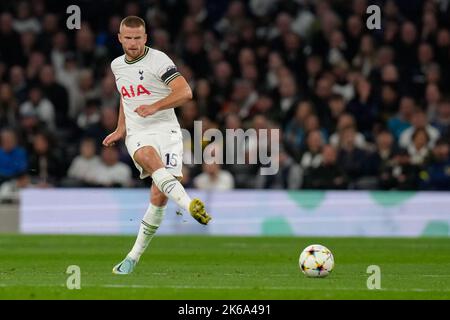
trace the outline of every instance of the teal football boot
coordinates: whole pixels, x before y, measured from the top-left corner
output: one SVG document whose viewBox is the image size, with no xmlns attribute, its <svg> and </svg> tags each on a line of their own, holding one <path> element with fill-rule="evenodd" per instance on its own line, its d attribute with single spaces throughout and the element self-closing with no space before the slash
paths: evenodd
<svg viewBox="0 0 450 320">
<path fill-rule="evenodd" d="M 134 260 L 127 256 L 124 260 L 115 266 L 114 267 L 112 271 L 113 274 L 124 275 L 132 273 L 137 263 L 138 262 Z"/>
</svg>

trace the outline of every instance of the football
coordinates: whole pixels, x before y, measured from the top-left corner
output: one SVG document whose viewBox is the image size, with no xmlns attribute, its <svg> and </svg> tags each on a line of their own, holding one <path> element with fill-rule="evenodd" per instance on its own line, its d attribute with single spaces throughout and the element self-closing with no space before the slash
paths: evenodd
<svg viewBox="0 0 450 320">
<path fill-rule="evenodd" d="M 300 268 L 305 275 L 309 277 L 322 278 L 328 276 L 334 267 L 334 257 L 329 249 L 321 245 L 317 244 L 313 244 L 305 248 L 301 253 L 299 259 L 299 264 Z"/>
</svg>

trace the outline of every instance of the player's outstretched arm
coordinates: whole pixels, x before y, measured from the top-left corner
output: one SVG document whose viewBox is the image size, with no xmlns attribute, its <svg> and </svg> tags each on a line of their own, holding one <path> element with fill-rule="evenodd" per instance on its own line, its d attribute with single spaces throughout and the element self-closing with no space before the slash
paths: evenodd
<svg viewBox="0 0 450 320">
<path fill-rule="evenodd" d="M 107 136 L 103 141 L 103 145 L 108 147 L 113 145 L 118 141 L 124 137 L 126 132 L 125 121 L 125 115 L 124 115 L 122 99 L 120 99 L 120 107 L 118 120 L 118 124 L 116 130 Z"/>
<path fill-rule="evenodd" d="M 140 116 L 145 117 L 153 114 L 158 111 L 176 107 L 179 106 L 192 99 L 192 93 L 191 89 L 189 85 L 183 76 L 178 76 L 168 84 L 172 91 L 168 96 L 150 105 L 142 105 L 135 109 L 134 111 L 138 113 Z"/>
</svg>

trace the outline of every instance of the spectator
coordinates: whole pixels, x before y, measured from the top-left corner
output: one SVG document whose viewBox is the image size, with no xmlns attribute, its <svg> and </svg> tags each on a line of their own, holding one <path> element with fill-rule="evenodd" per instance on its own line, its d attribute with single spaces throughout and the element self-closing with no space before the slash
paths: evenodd
<svg viewBox="0 0 450 320">
<path fill-rule="evenodd" d="M 196 101 L 195 100 L 191 100 L 184 104 L 180 111 L 179 121 L 182 128 L 188 130 L 192 137 L 194 134 L 194 121 L 196 121 L 199 117 L 199 113 Z"/>
<path fill-rule="evenodd" d="M 79 90 L 79 78 L 82 71 L 77 68 L 75 57 L 72 53 L 67 53 L 63 54 L 61 53 L 63 61 L 61 62 L 61 66 L 55 67 L 56 78 L 59 83 L 66 88 L 68 95 L 69 100 L 69 104 L 68 119 L 74 119 L 79 111 L 78 108 L 81 103 L 80 100 L 81 100 Z"/>
<path fill-rule="evenodd" d="M 18 119 L 17 110 L 18 109 L 16 100 L 11 87 L 8 83 L 0 83 L 0 127 L 12 126 L 16 125 Z"/>
<path fill-rule="evenodd" d="M 71 88 L 66 86 L 66 81 L 74 81 L 71 79 L 65 79 L 61 75 L 62 72 L 64 72 L 65 65 L 68 59 L 67 59 L 70 55 L 68 51 L 68 38 L 66 34 L 62 31 L 58 31 L 51 37 L 50 52 L 50 59 L 55 70 L 55 74 L 58 82 L 66 87 L 67 91 L 70 92 Z M 48 38 L 44 43 L 44 46 L 46 46 L 45 42 L 49 42 Z"/>
<path fill-rule="evenodd" d="M 26 64 L 25 73 L 27 78 L 31 83 L 35 83 L 39 81 L 39 75 L 41 68 L 45 65 L 46 61 L 46 56 L 42 52 L 35 50 L 31 52 L 30 53 L 28 58 L 27 56 L 28 62 L 27 66 Z"/>
<path fill-rule="evenodd" d="M 99 97 L 101 101 L 101 106 L 110 107 L 114 107 L 119 106 L 119 101 L 120 95 L 117 90 L 116 88 L 115 79 L 113 76 L 106 76 L 102 79 L 101 86 L 99 96 Z"/>
<path fill-rule="evenodd" d="M 37 46 L 36 42 L 37 42 L 36 38 L 36 34 L 31 31 L 28 31 L 21 33 L 21 42 L 23 50 L 23 54 L 25 58 L 25 59 L 29 59 L 31 54 L 36 50 Z"/>
<path fill-rule="evenodd" d="M 96 75 L 100 69 L 105 67 L 107 63 L 106 59 L 107 56 L 102 46 L 96 46 L 95 41 L 95 35 L 92 30 L 88 22 L 83 22 L 80 29 L 76 31 L 75 40 L 75 56 L 78 66 L 87 70 L 92 70 Z"/>
<path fill-rule="evenodd" d="M 410 157 L 408 151 L 404 149 L 400 149 L 394 156 L 392 160 L 382 171 L 380 176 L 379 185 L 381 189 L 386 190 L 416 190 L 418 185 L 418 174 L 420 169 L 415 165 L 411 164 Z"/>
<path fill-rule="evenodd" d="M 284 143 L 288 152 L 294 157 L 298 158 L 298 156 L 304 143 L 305 129 L 305 124 L 308 117 L 313 114 L 313 109 L 311 103 L 307 101 L 304 101 L 297 104 L 295 115 L 293 119 L 288 123 L 284 132 Z"/>
<path fill-rule="evenodd" d="M 51 13 L 47 13 L 43 16 L 42 20 L 42 30 L 38 37 L 39 48 L 44 52 L 49 53 L 52 49 L 52 42 L 54 35 L 58 32 L 59 26 L 59 18 L 57 14 Z"/>
<path fill-rule="evenodd" d="M 227 171 L 229 171 L 233 175 L 236 188 L 247 188 L 254 187 L 254 178 L 258 171 L 258 165 L 256 164 L 250 163 L 250 158 L 247 142 L 245 139 L 233 138 L 233 143 L 228 143 L 224 144 L 224 150 L 225 152 L 224 157 L 226 164 L 222 167 Z M 241 119 L 235 114 L 229 114 L 225 119 L 224 128 L 226 132 L 225 134 L 239 134 L 238 130 L 242 130 L 243 126 Z"/>
<path fill-rule="evenodd" d="M 261 136 L 264 132 L 269 133 L 271 126 L 271 124 L 267 118 L 263 115 L 256 115 L 253 119 L 251 128 L 252 127 L 256 131 L 256 135 L 250 135 L 248 139 L 246 152 L 247 151 L 249 155 L 255 158 L 258 153 Z"/>
<path fill-rule="evenodd" d="M 412 126 L 404 131 L 401 135 L 399 139 L 399 145 L 404 148 L 406 148 L 412 144 L 413 140 L 413 135 L 417 130 L 422 129 L 426 131 L 428 138 L 429 147 L 432 148 L 440 135 L 439 130 L 430 124 L 428 122 L 426 115 L 423 111 L 419 110 L 413 114 L 411 120 Z"/>
<path fill-rule="evenodd" d="M 439 139 L 432 151 L 432 156 L 430 162 L 425 169 L 420 175 L 423 181 L 421 187 L 427 190 L 450 190 L 450 148 L 448 140 Z"/>
<path fill-rule="evenodd" d="M 308 189 L 343 189 L 347 187 L 347 179 L 343 171 L 337 163 L 337 153 L 333 146 L 325 145 L 322 150 L 322 163 L 319 167 L 311 169 L 304 177 L 303 188 Z"/>
<path fill-rule="evenodd" d="M 343 34 L 340 30 L 337 29 L 332 31 L 332 33 L 328 36 L 330 37 L 329 42 L 329 49 L 326 55 L 328 63 L 333 66 L 343 62 L 347 62 L 347 59 L 349 55 L 347 44 Z"/>
<path fill-rule="evenodd" d="M 302 154 L 298 168 L 294 168 L 294 170 L 298 170 L 298 175 L 300 179 L 300 184 L 298 187 L 301 185 L 304 179 L 304 176 L 308 176 L 310 171 L 319 167 L 322 163 L 322 149 L 324 145 L 322 134 L 319 130 L 315 130 L 308 133 L 306 140 L 306 148 Z M 295 173 L 292 174 L 295 176 Z"/>
<path fill-rule="evenodd" d="M 433 121 L 435 119 L 439 103 L 441 99 L 441 93 L 439 88 L 438 85 L 434 84 L 429 84 L 426 86 L 425 93 L 425 106 L 426 104 L 425 110 L 427 114 L 428 120 Z"/>
<path fill-rule="evenodd" d="M 119 162 L 119 153 L 116 147 L 103 147 L 101 154 L 101 162 L 97 169 L 96 174 L 91 181 L 91 183 L 103 187 L 131 187 L 131 177 L 132 175 L 131 170 L 126 164 Z"/>
<path fill-rule="evenodd" d="M 233 88 L 232 81 L 233 83 L 233 72 L 231 67 L 229 63 L 225 61 L 219 61 L 214 67 L 214 76 L 212 86 L 213 90 L 212 90 L 216 98 L 219 103 L 223 103 L 227 99 L 231 92 Z"/>
<path fill-rule="evenodd" d="M 20 105 L 19 110 L 21 116 L 28 114 L 35 113 L 40 121 L 41 121 L 51 130 L 55 130 L 55 112 L 53 104 L 49 100 L 43 96 L 42 90 L 38 87 L 34 87 L 30 89 L 29 100 Z"/>
<path fill-rule="evenodd" d="M 329 141 L 332 146 L 337 147 L 341 145 L 341 141 L 343 133 L 346 129 L 351 128 L 355 130 L 355 135 L 353 135 L 354 139 L 354 145 L 359 148 L 364 149 L 367 147 L 367 143 L 363 135 L 356 131 L 356 127 L 355 120 L 353 116 L 347 113 L 346 113 L 339 116 L 336 132 L 331 135 Z"/>
<path fill-rule="evenodd" d="M 54 107 L 55 115 L 55 122 L 58 128 L 59 129 L 63 129 L 68 127 L 68 121 L 67 117 L 68 109 L 68 95 L 67 91 L 63 86 L 56 82 L 55 78 L 55 74 L 52 65 L 46 65 L 41 68 L 40 74 L 40 81 L 43 94 L 51 103 Z"/>
<path fill-rule="evenodd" d="M 345 32 L 347 37 L 342 37 L 347 46 L 347 52 L 346 59 L 351 62 L 355 57 L 359 48 L 360 48 L 363 42 L 364 38 L 363 33 L 364 29 L 364 25 L 362 20 L 360 16 L 356 15 L 352 15 L 347 19 Z"/>
<path fill-rule="evenodd" d="M 417 99 L 423 96 L 425 91 L 427 74 L 434 64 L 434 51 L 431 45 L 423 41 L 418 47 L 417 52 L 417 60 L 418 62 L 415 68 L 410 67 L 411 79 L 412 89 Z"/>
<path fill-rule="evenodd" d="M 398 140 L 402 133 L 411 126 L 412 118 L 416 108 L 415 102 L 412 97 L 404 96 L 400 102 L 399 111 L 397 115 L 389 119 L 387 124 L 390 131 L 393 135 L 396 140 Z"/>
<path fill-rule="evenodd" d="M 330 117 L 328 123 L 324 123 L 324 125 L 327 131 L 331 133 L 336 131 L 336 129 L 339 117 L 346 111 L 346 104 L 344 99 L 341 95 L 337 94 L 333 94 L 330 99 L 329 102 L 329 109 Z"/>
<path fill-rule="evenodd" d="M 279 167 L 277 173 L 270 175 L 262 175 L 259 171 L 256 177 L 256 181 L 254 187 L 260 189 L 296 189 L 300 187 L 301 181 L 301 177 L 298 168 L 299 167 L 289 155 L 282 150 L 277 154 L 279 155 L 272 160 L 278 162 Z"/>
<path fill-rule="evenodd" d="M 236 105 L 238 110 L 236 110 L 242 119 L 246 119 L 249 115 L 252 107 L 258 98 L 258 94 L 251 82 L 244 80 L 239 80 L 234 83 L 233 90 L 231 97 L 231 101 Z"/>
<path fill-rule="evenodd" d="M 94 140 L 90 138 L 86 138 L 81 141 L 80 148 L 80 153 L 72 162 L 68 170 L 68 177 L 75 180 L 75 184 L 82 186 L 86 186 L 93 185 L 99 170 L 101 163 L 100 158 L 96 154 L 96 145 Z"/>
<path fill-rule="evenodd" d="M 295 80 L 291 75 L 286 77 L 282 77 L 279 81 L 278 92 L 279 99 L 275 103 L 279 106 L 283 123 L 286 123 L 290 119 L 294 112 L 293 106 L 297 103 L 300 97 L 299 96 L 298 89 Z"/>
<path fill-rule="evenodd" d="M 332 93 L 341 95 L 344 99 L 346 103 L 354 98 L 355 94 L 354 81 L 352 75 L 349 71 L 349 66 L 347 62 L 343 61 L 333 66 L 332 72 L 333 72 L 332 76 L 334 77 L 335 81 L 332 88 Z"/>
<path fill-rule="evenodd" d="M 448 140 L 450 140 L 450 99 L 448 98 L 439 102 L 436 115 L 432 120 L 432 126 L 433 126 L 439 130 L 440 136 Z"/>
<path fill-rule="evenodd" d="M 73 91 L 74 99 L 72 106 L 72 109 L 69 110 L 69 115 L 71 119 L 75 119 L 79 113 L 85 105 L 87 100 L 92 99 L 100 99 L 100 92 L 99 87 L 95 85 L 94 75 L 92 71 L 88 69 L 84 69 L 79 72 L 78 87 Z"/>
<path fill-rule="evenodd" d="M 355 98 L 349 102 L 347 109 L 348 112 L 352 114 L 356 121 L 358 130 L 366 135 L 370 135 L 375 122 L 376 117 L 378 112 L 374 97 L 372 93 L 372 86 L 368 80 L 361 78 L 356 84 L 356 89 L 357 93 Z"/>
<path fill-rule="evenodd" d="M 324 145 L 324 142 L 322 134 L 319 130 L 315 130 L 308 133 L 308 135 L 306 139 L 307 143 L 306 144 L 306 148 L 302 155 L 300 162 L 301 167 L 303 171 L 308 170 L 312 168 L 317 168 L 322 162 L 322 149 Z"/>
<path fill-rule="evenodd" d="M 430 152 L 429 146 L 430 146 L 429 142 L 430 138 L 426 130 L 422 128 L 418 128 L 413 132 L 412 137 L 412 143 L 408 145 L 407 149 L 410 156 L 410 160 L 411 164 L 415 165 L 420 166 L 424 165 L 425 161 L 428 157 Z"/>
<path fill-rule="evenodd" d="M 26 151 L 22 147 L 18 145 L 16 133 L 12 130 L 7 128 L 1 129 L 0 166 L 0 184 L 10 179 L 17 177 L 26 172 L 27 166 L 27 158 Z"/>
<path fill-rule="evenodd" d="M 35 17 L 31 17 L 31 12 L 29 3 L 25 1 L 19 1 L 17 8 L 17 19 L 14 20 L 13 24 L 13 28 L 16 32 L 21 33 L 31 31 L 29 32 L 39 33 L 41 29 L 41 26 L 39 22 Z"/>
<path fill-rule="evenodd" d="M 20 40 L 20 35 L 15 31 L 13 26 L 14 24 L 13 17 L 10 13 L 4 12 L 0 14 L 0 43 L 2 43 L 2 48 L 1 55 L 4 62 L 8 65 L 22 65 L 23 61 L 22 47 Z"/>
<path fill-rule="evenodd" d="M 208 80 L 204 79 L 199 79 L 195 88 L 194 93 L 195 100 L 197 104 L 199 111 L 200 116 L 206 116 L 211 119 L 215 119 L 215 118 L 219 111 L 219 107 L 218 103 L 214 99 L 212 93 L 212 89 Z"/>
<path fill-rule="evenodd" d="M 86 128 L 85 133 L 85 137 L 90 137 L 95 139 L 98 147 L 101 147 L 103 139 L 110 133 L 116 129 L 118 118 L 118 114 L 116 110 L 112 108 L 102 108 L 101 113 L 100 122 L 93 124 Z"/>
<path fill-rule="evenodd" d="M 343 130 L 340 137 L 340 142 L 338 152 L 338 160 L 337 160 L 345 174 L 348 178 L 349 182 L 355 184 L 359 178 L 363 176 L 364 172 L 364 167 L 366 159 L 366 154 L 364 150 L 356 146 L 356 132 L 354 128 L 350 127 Z"/>
<path fill-rule="evenodd" d="M 110 56 L 114 57 L 119 56 L 123 54 L 123 50 L 121 45 L 117 40 L 117 34 L 119 30 L 120 27 L 121 17 L 117 15 L 114 15 L 109 18 L 108 25 L 108 30 L 105 35 L 105 45 L 107 48 L 110 55 Z"/>
<path fill-rule="evenodd" d="M 250 117 L 253 117 L 258 114 L 264 114 L 264 115 L 278 123 L 282 121 L 281 116 L 279 112 L 276 108 L 274 101 L 270 94 L 263 92 L 258 98 L 258 99 L 253 106 Z"/>
<path fill-rule="evenodd" d="M 184 43 L 183 58 L 184 62 L 191 68 L 196 71 L 199 77 L 206 77 L 210 72 L 209 65 L 204 63 L 207 59 L 207 55 L 205 50 L 203 46 L 204 40 L 202 33 L 193 33 L 188 35 Z"/>
<path fill-rule="evenodd" d="M 306 58 L 306 75 L 304 78 L 304 82 L 303 84 L 305 88 L 308 88 L 308 91 L 313 91 L 317 84 L 317 82 L 323 69 L 323 64 L 322 57 L 317 55 L 312 55 Z"/>
<path fill-rule="evenodd" d="M 367 156 L 367 161 L 365 165 L 365 172 L 370 176 L 378 176 L 381 171 L 391 162 L 394 155 L 396 151 L 395 145 L 395 141 L 393 135 L 389 131 L 385 130 L 378 133 L 376 137 L 376 151 L 370 152 Z"/>
<path fill-rule="evenodd" d="M 24 69 L 20 66 L 16 65 L 11 67 L 9 76 L 10 78 L 10 83 L 14 94 L 19 104 L 25 102 L 28 97 L 28 87 L 24 72 Z"/>
<path fill-rule="evenodd" d="M 396 43 L 396 51 L 398 57 L 402 57 L 399 63 L 402 70 L 408 70 L 408 66 L 416 65 L 416 58 L 414 54 L 410 54 L 417 52 L 418 35 L 416 26 L 410 21 L 405 21 L 401 26 L 400 35 L 400 39 Z"/>
<path fill-rule="evenodd" d="M 375 47 L 374 40 L 371 35 L 367 34 L 361 38 L 360 48 L 358 52 L 352 61 L 352 65 L 356 68 L 361 70 L 361 72 L 364 77 L 368 77 L 371 73 L 375 66 L 376 56 L 376 52 Z"/>
<path fill-rule="evenodd" d="M 304 130 L 305 128 L 305 135 L 308 135 L 310 132 L 318 130 L 321 133 L 322 137 L 325 141 L 328 139 L 328 135 L 326 130 L 320 126 L 320 124 L 318 116 L 314 114 L 309 114 L 311 115 L 308 115 L 305 121 Z"/>
<path fill-rule="evenodd" d="M 398 85 L 390 83 L 382 84 L 381 89 L 381 101 L 379 104 L 379 111 L 381 115 L 384 119 L 392 117 L 399 109 L 399 91 Z"/>
<path fill-rule="evenodd" d="M 201 174 L 194 178 L 193 183 L 195 187 L 202 190 L 215 191 L 220 191 L 229 190 L 234 188 L 234 180 L 232 175 L 227 171 L 221 169 L 220 165 L 216 163 L 208 164 L 204 163 L 203 166 L 203 171 Z"/>
<path fill-rule="evenodd" d="M 333 84 L 333 80 L 328 77 L 321 77 L 317 82 L 312 100 L 313 105 L 315 106 L 316 113 L 319 117 L 324 123 L 329 123 L 329 117 L 330 119 L 329 111 L 328 102 L 332 95 L 333 94 L 332 89 Z"/>
<path fill-rule="evenodd" d="M 78 115 L 77 120 L 77 126 L 82 130 L 87 130 L 88 128 L 92 128 L 97 126 L 101 119 L 100 108 L 100 101 L 97 99 L 91 99 L 87 101 L 86 100 L 86 105 L 81 113 Z"/>
<path fill-rule="evenodd" d="M 29 167 L 30 176 L 32 183 L 40 187 L 44 187 L 57 186 L 65 174 L 66 169 L 63 156 L 55 146 L 49 134 L 43 132 L 39 132 L 34 137 L 32 148 L 30 155 L 28 167 Z"/>
</svg>

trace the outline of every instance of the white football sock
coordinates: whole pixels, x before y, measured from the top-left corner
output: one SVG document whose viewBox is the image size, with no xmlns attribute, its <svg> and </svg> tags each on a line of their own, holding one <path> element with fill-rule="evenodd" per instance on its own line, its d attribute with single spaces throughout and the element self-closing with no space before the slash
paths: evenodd
<svg viewBox="0 0 450 320">
<path fill-rule="evenodd" d="M 134 260 L 138 262 L 140 257 L 144 252 L 157 230 L 161 223 L 163 219 L 165 212 L 166 206 L 160 207 L 155 206 L 152 204 L 150 204 L 144 216 L 140 226 L 137 238 L 133 247 L 128 256 Z"/>
<path fill-rule="evenodd" d="M 153 172 L 152 178 L 159 190 L 165 194 L 169 198 L 177 203 L 177 205 L 188 212 L 189 212 L 189 206 L 191 202 L 191 199 L 186 192 L 184 188 L 178 180 L 164 168 L 161 168 Z"/>
</svg>

